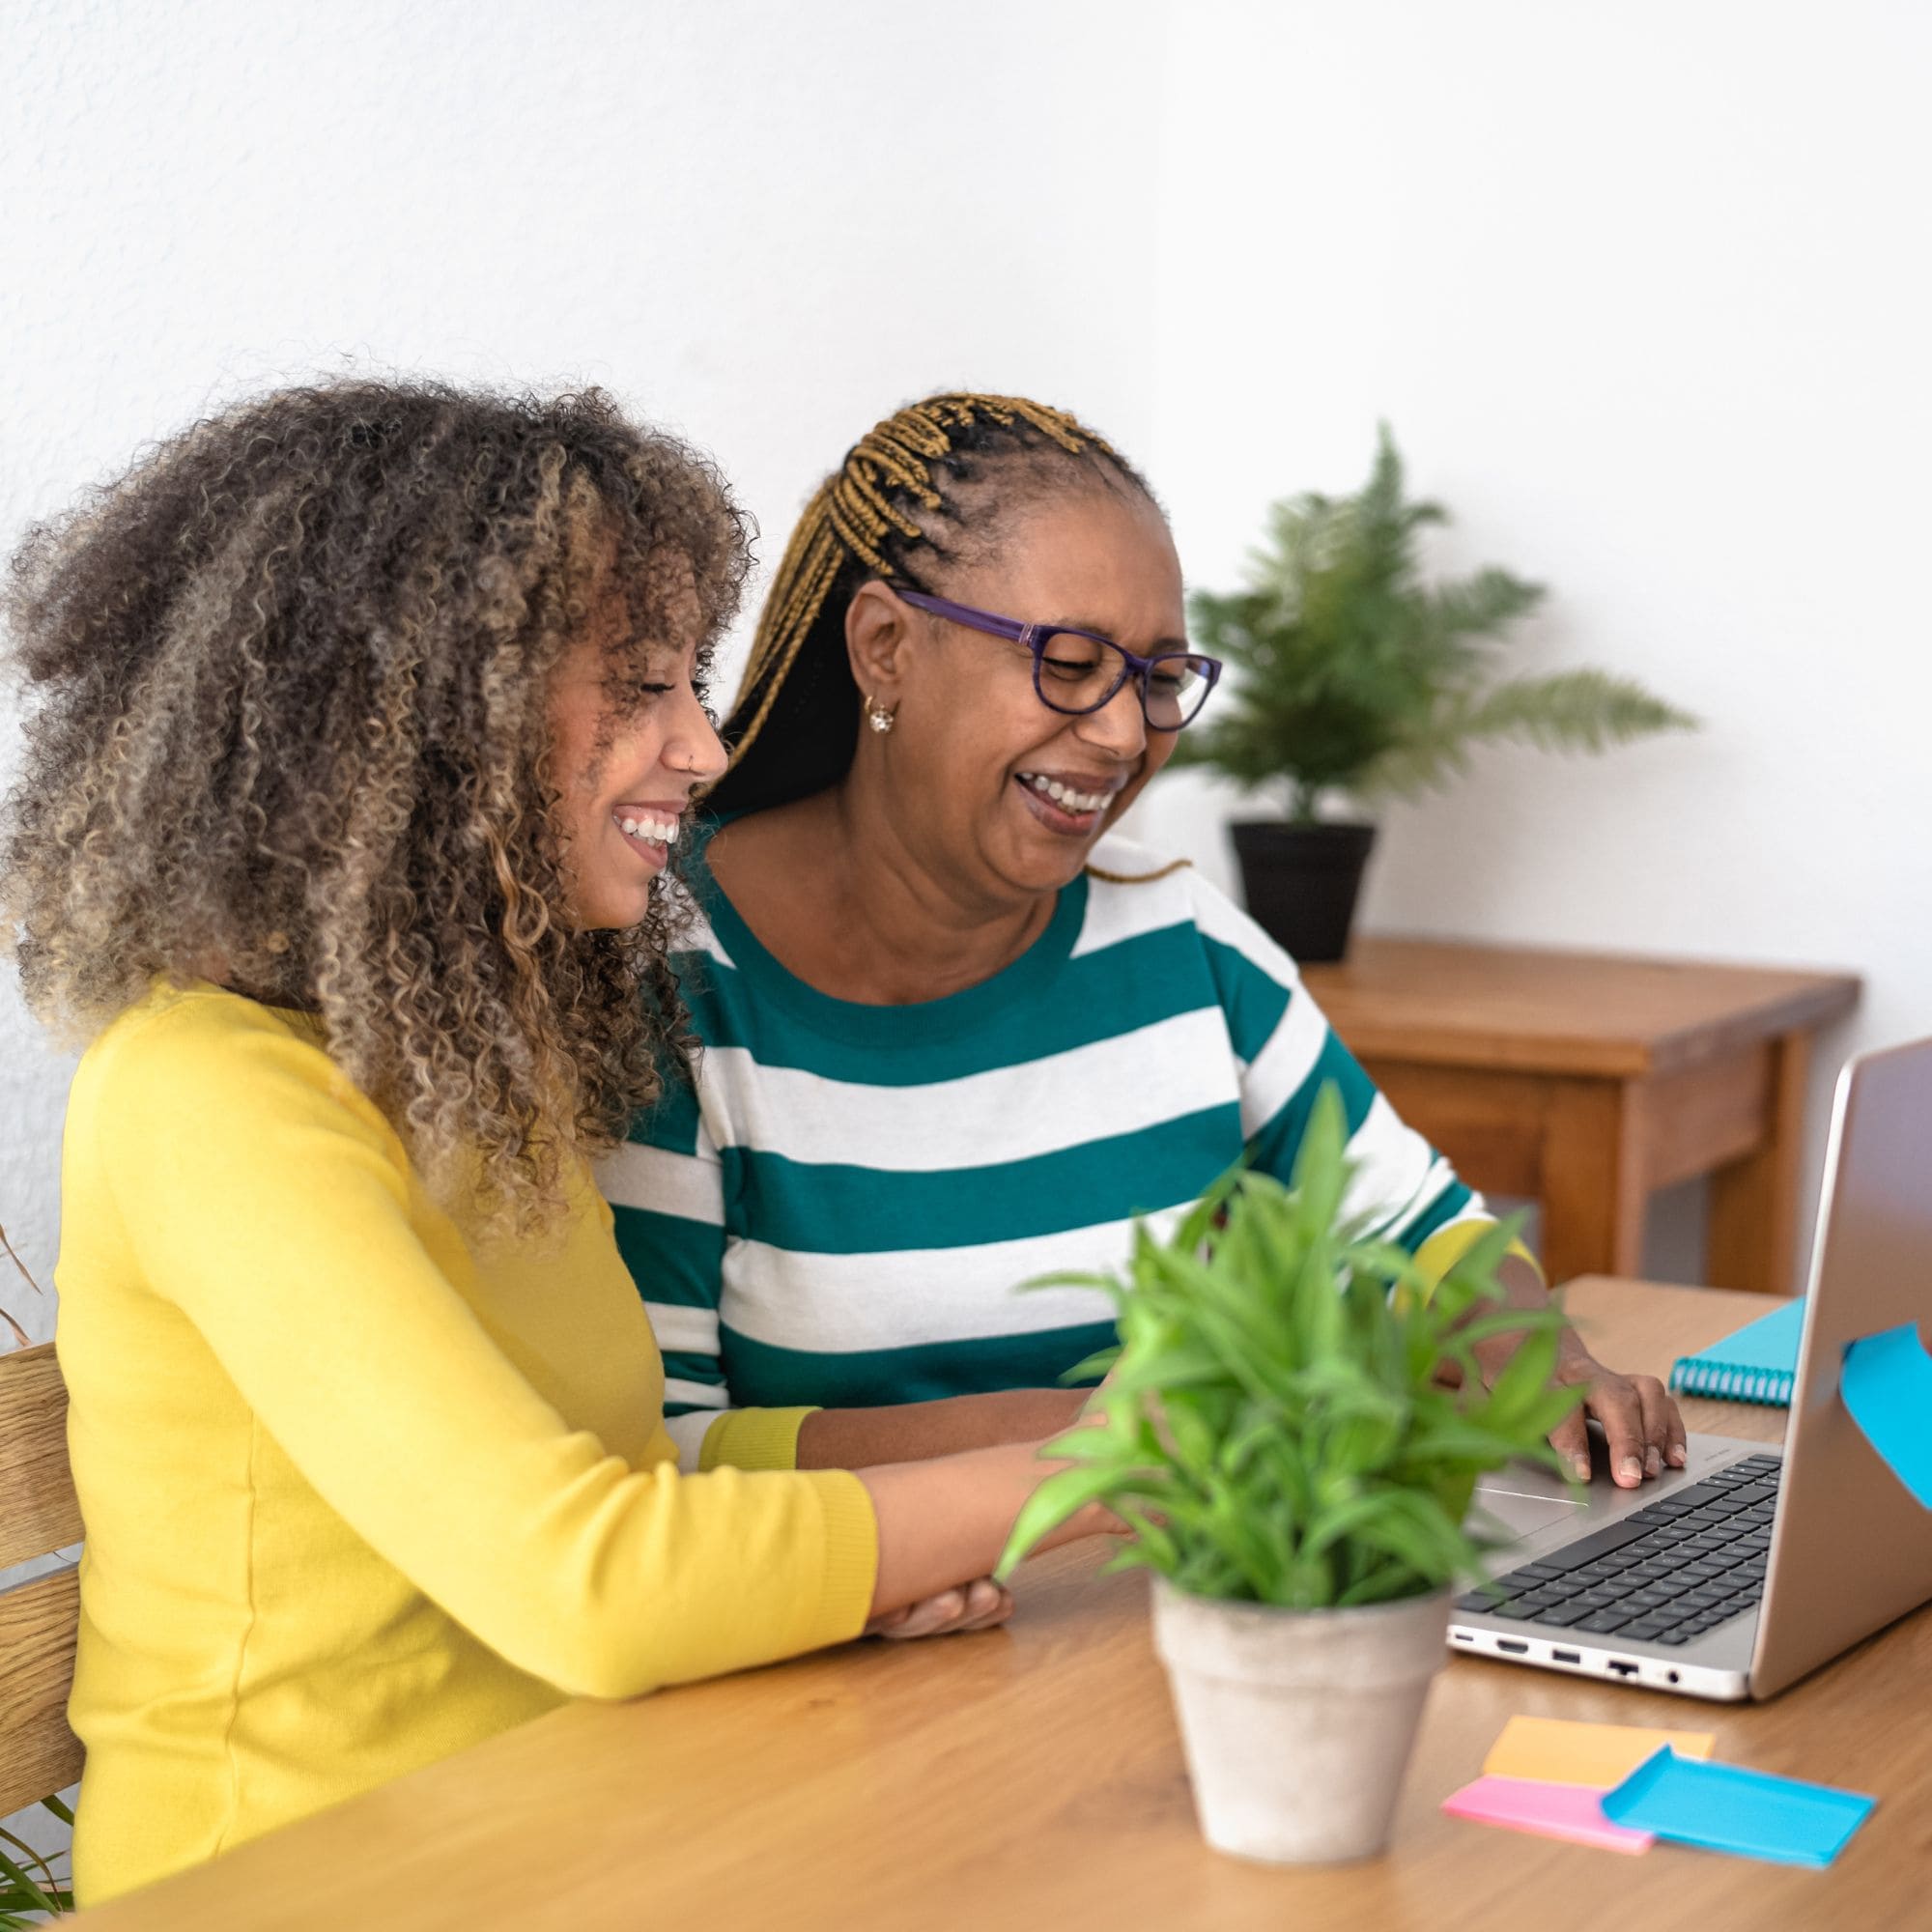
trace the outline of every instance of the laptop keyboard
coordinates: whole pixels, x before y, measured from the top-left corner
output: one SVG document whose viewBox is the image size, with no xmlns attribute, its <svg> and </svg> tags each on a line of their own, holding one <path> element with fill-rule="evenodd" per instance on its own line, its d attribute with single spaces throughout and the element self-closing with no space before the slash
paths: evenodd
<svg viewBox="0 0 1932 1932">
<path fill-rule="evenodd" d="M 1456 1607 L 1569 1630 L 1675 1647 L 1754 1607 L 1762 1597 L 1781 1460 L 1763 1454 L 1736 1463 L 1505 1576 L 1458 1599 Z"/>
</svg>

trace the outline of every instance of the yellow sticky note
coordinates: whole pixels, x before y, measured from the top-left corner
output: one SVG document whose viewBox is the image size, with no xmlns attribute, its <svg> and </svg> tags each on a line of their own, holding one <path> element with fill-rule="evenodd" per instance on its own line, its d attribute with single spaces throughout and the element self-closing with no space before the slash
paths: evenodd
<svg viewBox="0 0 1932 1932">
<path fill-rule="evenodd" d="M 1708 1759 L 1714 1745 L 1714 1734 L 1573 1721 L 1520 1716 L 1511 1718 L 1483 1763 L 1487 1775 L 1578 1784 L 1603 1789 L 1612 1788 L 1662 1746 L 1669 1745 L 1681 1755 Z"/>
</svg>

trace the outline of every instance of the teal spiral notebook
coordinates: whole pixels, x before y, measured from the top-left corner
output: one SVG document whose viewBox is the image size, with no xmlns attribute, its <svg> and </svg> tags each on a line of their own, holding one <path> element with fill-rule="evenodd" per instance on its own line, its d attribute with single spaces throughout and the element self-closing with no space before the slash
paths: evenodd
<svg viewBox="0 0 1932 1932">
<path fill-rule="evenodd" d="M 1788 1304 L 1753 1321 L 1723 1340 L 1695 1354 L 1677 1359 L 1670 1373 L 1669 1385 L 1673 1391 L 1775 1406 L 1789 1406 L 1794 1382 L 1804 1311 L 1804 1297 L 1795 1297 Z"/>
</svg>

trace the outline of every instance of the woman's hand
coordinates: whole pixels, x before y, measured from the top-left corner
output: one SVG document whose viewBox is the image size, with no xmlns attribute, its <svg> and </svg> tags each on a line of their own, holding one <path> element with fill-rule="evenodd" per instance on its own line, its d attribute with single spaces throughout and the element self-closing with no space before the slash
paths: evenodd
<svg viewBox="0 0 1932 1932">
<path fill-rule="evenodd" d="M 1011 1618 L 1015 1605 L 1010 1591 L 990 1577 L 982 1577 L 873 1618 L 866 1627 L 865 1634 L 902 1639 L 966 1633 L 991 1628 Z"/>
<path fill-rule="evenodd" d="M 976 1628 L 984 1620 L 1001 1621 L 1011 1611 L 1009 1599 L 984 1595 L 1020 1511 L 1039 1484 L 1065 1464 L 1040 1455 L 1043 1445 L 1026 1441 L 919 1462 L 861 1468 L 853 1472 L 868 1492 L 877 1527 L 877 1562 L 867 1629 L 890 1634 L 923 1634 L 944 1628 Z M 1122 1526 L 1099 1505 L 1092 1503 L 1038 1541 L 1037 1552 Z M 952 1599 L 963 1591 L 966 1598 L 955 1606 Z M 919 1619 L 912 1630 L 898 1619 Z"/>
<path fill-rule="evenodd" d="M 1565 1332 L 1553 1379 L 1558 1386 L 1583 1386 L 1586 1402 L 1550 1435 L 1550 1444 L 1569 1460 L 1582 1482 L 1591 1479 L 1591 1463 L 1586 1419 L 1594 1416 L 1604 1428 L 1612 1478 L 1620 1486 L 1630 1488 L 1662 1474 L 1665 1466 L 1682 1469 L 1688 1461 L 1686 1431 L 1680 1411 L 1659 1378 L 1647 1375 L 1622 1376 L 1598 1363 L 1573 1330 Z"/>
<path fill-rule="evenodd" d="M 1586 1419 L 1594 1417 L 1604 1429 L 1612 1479 L 1620 1487 L 1633 1488 L 1669 1468 L 1685 1467 L 1688 1458 L 1686 1431 L 1677 1406 L 1656 1376 L 1626 1376 L 1606 1369 L 1593 1357 L 1574 1328 L 1564 1328 L 1552 1379 L 1557 1386 L 1581 1386 L 1585 1391 L 1585 1403 L 1551 1433 L 1550 1444 L 1569 1461 L 1579 1480 L 1589 1482 L 1592 1470 Z M 1548 1295 L 1537 1271 L 1518 1255 L 1506 1258 L 1496 1271 L 1510 1306 L 1524 1308 L 1547 1306 Z M 1474 1351 L 1487 1385 L 1492 1382 L 1519 1344 L 1520 1336 L 1501 1336 L 1477 1345 Z"/>
</svg>

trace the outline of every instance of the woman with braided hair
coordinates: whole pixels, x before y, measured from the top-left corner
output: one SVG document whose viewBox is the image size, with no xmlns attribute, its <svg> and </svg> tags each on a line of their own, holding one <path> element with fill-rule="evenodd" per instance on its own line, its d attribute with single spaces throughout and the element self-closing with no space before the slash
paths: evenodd
<svg viewBox="0 0 1932 1932">
<path fill-rule="evenodd" d="M 1070 1420 L 1083 1397 L 1059 1378 L 1113 1336 L 1108 1301 L 1080 1286 L 1015 1293 L 1032 1277 L 1118 1267 L 1136 1215 L 1168 1226 L 1237 1157 L 1288 1179 L 1317 1094 L 1332 1083 L 1346 1102 L 1356 1208 L 1437 1275 L 1490 1224 L 1484 1205 L 1390 1108 L 1327 1027 L 1284 952 L 1185 866 L 1162 865 L 1114 829 L 1212 691 L 1219 666 L 1188 650 L 1179 561 L 1148 484 L 1108 443 L 1065 412 L 1014 397 L 944 393 L 899 411 L 862 439 L 810 501 L 776 576 L 725 735 L 732 760 L 685 860 L 704 919 L 674 961 L 704 1050 L 696 1083 L 674 1080 L 601 1171 L 618 1235 L 667 1353 L 667 1424 L 689 1467 L 748 1460 L 807 1468 L 1036 1437 Z M 1683 1422 L 1658 1379 L 1605 1371 L 1570 1334 L 1558 1369 L 1605 1427 L 1615 1480 L 1631 1486 L 1685 1461 Z M 1520 1252 L 1503 1264 L 1513 1301 L 1545 1299 L 1535 1264 Z M 1587 1479 L 1591 1463 L 1580 1412 L 1552 1438 Z"/>
<path fill-rule="evenodd" d="M 88 1751 L 73 1853 L 83 1903 L 154 1879 L 562 1703 L 730 1671 L 888 1627 L 902 1635 L 999 1621 L 1011 1604 L 985 1577 L 1042 1466 L 1029 1443 L 854 1473 L 737 1466 L 685 1477 L 664 1427 L 661 1355 L 585 1165 L 654 1094 L 686 1032 L 665 953 L 678 927 L 666 856 L 692 793 L 725 764 L 701 697 L 705 664 L 746 567 L 740 521 L 709 467 L 593 396 L 503 399 L 423 384 L 355 384 L 283 392 L 189 430 L 26 545 L 12 580 L 13 655 L 37 699 L 0 851 L 0 922 L 36 1011 L 87 1043 L 69 1101 L 58 1336 L 86 1545 L 71 1720 Z"/>
</svg>

